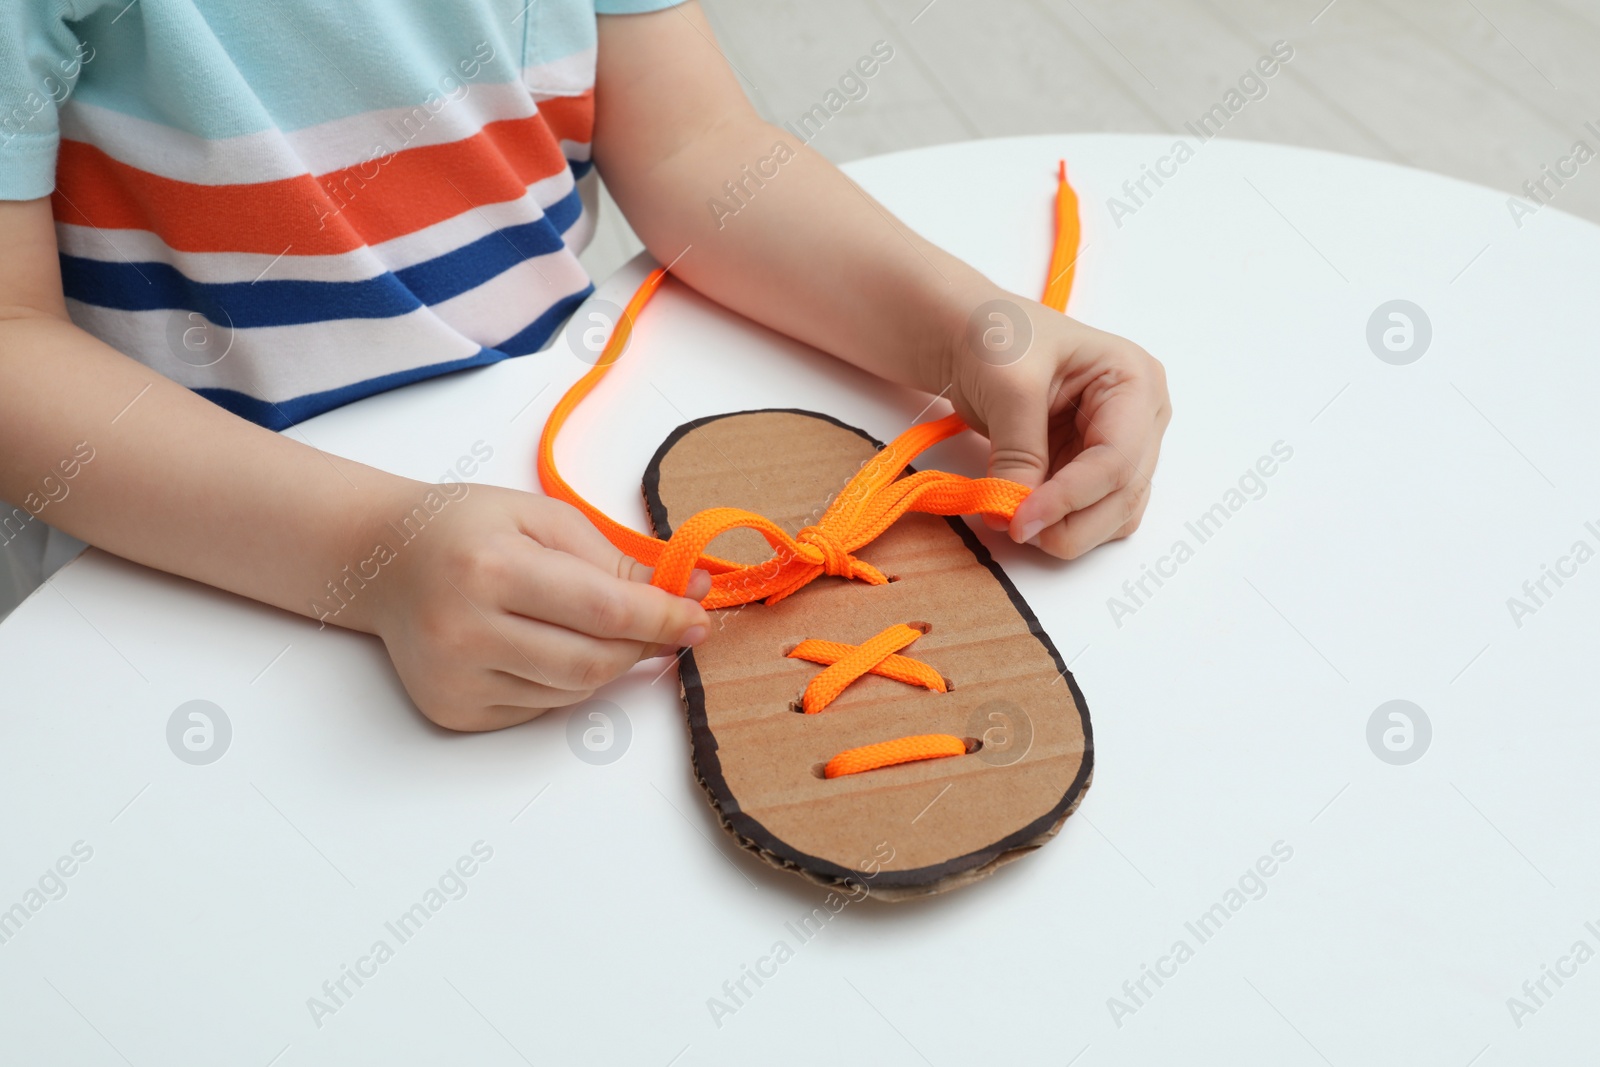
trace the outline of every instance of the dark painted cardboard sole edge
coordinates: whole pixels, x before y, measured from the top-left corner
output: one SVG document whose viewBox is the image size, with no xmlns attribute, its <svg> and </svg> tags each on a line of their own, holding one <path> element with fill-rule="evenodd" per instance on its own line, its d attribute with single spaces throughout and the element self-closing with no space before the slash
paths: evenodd
<svg viewBox="0 0 1600 1067">
<path fill-rule="evenodd" d="M 725 829 L 745 848 L 773 866 L 794 871 L 819 885 L 858 893 L 863 886 L 870 896 L 891 902 L 944 891 L 986 877 L 1001 866 L 1037 848 L 1056 835 L 1068 816 L 1075 810 L 1093 778 L 1094 747 L 1088 706 L 1073 675 L 1026 601 L 977 536 L 959 516 L 945 518 L 977 560 L 993 574 L 1034 637 L 1045 647 L 1061 677 L 1066 681 L 1079 714 L 1085 745 L 1083 761 L 1075 778 L 1059 802 L 1036 820 L 990 845 L 932 866 L 867 875 L 797 850 L 779 838 L 758 821 L 744 812 L 722 776 L 716 741 L 708 727 L 704 704 L 704 690 L 692 650 L 686 651 L 679 659 L 680 690 L 687 712 L 695 773 Z M 880 450 L 886 446 L 864 431 L 825 414 L 794 408 L 769 408 L 707 416 L 678 426 L 663 442 L 648 463 L 641 489 L 655 536 L 668 539 L 673 534 L 659 492 L 662 460 L 679 440 L 703 425 L 738 415 L 781 413 L 808 416 L 853 432 Z"/>
</svg>

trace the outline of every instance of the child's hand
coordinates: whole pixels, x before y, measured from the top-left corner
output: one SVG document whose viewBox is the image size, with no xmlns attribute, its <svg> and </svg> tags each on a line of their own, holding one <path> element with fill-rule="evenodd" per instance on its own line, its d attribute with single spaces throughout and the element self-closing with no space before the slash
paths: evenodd
<svg viewBox="0 0 1600 1067">
<path fill-rule="evenodd" d="M 1071 559 L 1137 528 L 1145 509 L 1162 436 L 1172 416 L 1164 369 L 1156 359 L 1131 341 L 1087 326 L 1029 299 L 1007 295 L 992 325 L 1000 332 L 986 335 L 988 315 L 968 326 L 954 346 L 949 378 L 954 407 L 970 425 L 991 438 L 990 474 L 1036 487 L 1017 510 L 1008 528 L 1013 540 L 1034 544 L 1054 556 Z M 1005 322 L 1017 310 L 1029 321 Z M 1031 342 L 1018 343 L 1031 326 Z"/>
<path fill-rule="evenodd" d="M 398 551 L 351 605 L 369 590 L 374 594 L 362 626 L 380 635 L 409 694 L 428 719 L 452 730 L 492 730 L 527 721 L 549 709 L 579 702 L 641 660 L 705 640 L 710 618 L 697 601 L 648 586 L 651 570 L 619 552 L 570 505 L 539 496 L 485 485 L 449 486 L 453 496 L 410 541 L 401 543 L 396 525 L 379 525 L 379 536 Z M 372 516 L 376 523 L 400 523 L 430 487 L 408 482 L 405 490 Z M 695 597 L 709 593 L 709 574 L 696 572 L 689 591 Z"/>
</svg>

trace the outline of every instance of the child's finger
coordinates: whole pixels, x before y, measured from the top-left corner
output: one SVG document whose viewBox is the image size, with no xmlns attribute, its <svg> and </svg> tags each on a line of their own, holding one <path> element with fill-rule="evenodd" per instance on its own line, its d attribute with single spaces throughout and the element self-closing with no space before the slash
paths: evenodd
<svg viewBox="0 0 1600 1067">
<path fill-rule="evenodd" d="M 1092 443 L 1030 494 L 1018 508 L 1011 521 L 1010 532 L 1015 541 L 1024 543 L 1073 512 L 1083 510 L 1125 487 L 1149 480 L 1137 464 L 1146 452 L 1152 427 L 1151 414 L 1130 399 L 1119 403 L 1115 397 L 1094 413 L 1089 437 Z"/>
<path fill-rule="evenodd" d="M 989 476 L 1008 479 L 1030 487 L 1039 486 L 1048 471 L 1049 415 L 1035 397 L 1020 393 L 1005 406 L 988 419 L 990 442 Z M 998 531 L 1008 529 L 1005 520 L 986 514 L 982 519 L 989 528 Z"/>
<path fill-rule="evenodd" d="M 697 602 L 704 599 L 712 590 L 712 575 L 707 571 L 697 568 L 691 572 L 691 576 L 686 591 L 686 595 Z"/>
<path fill-rule="evenodd" d="M 551 514 L 541 514 L 546 521 L 539 524 L 537 539 L 543 544 L 586 560 L 603 570 L 629 581 L 648 584 L 653 576 L 653 568 L 619 551 L 577 509 L 564 507 Z M 711 591 L 711 579 L 708 572 L 696 568 L 691 574 L 686 595 L 697 602 Z"/>
<path fill-rule="evenodd" d="M 647 646 L 640 641 L 598 638 L 544 621 L 511 615 L 495 625 L 504 639 L 493 638 L 489 663 L 502 671 L 554 689 L 568 692 L 593 690 L 619 677 L 639 661 Z"/>
<path fill-rule="evenodd" d="M 609 574 L 628 580 L 638 580 L 641 573 L 648 582 L 649 568 L 621 552 L 597 530 L 579 510 L 555 501 L 556 506 L 529 510 L 530 517 L 525 532 L 541 544 L 585 560 Z"/>
<path fill-rule="evenodd" d="M 992 477 L 1009 479 L 1030 487 L 1038 486 L 1045 480 L 1049 462 L 1049 414 L 1038 398 L 1020 390 L 997 411 L 986 415 L 991 446 L 988 473 Z"/>
<path fill-rule="evenodd" d="M 525 721 L 547 710 L 578 704 L 593 695 L 593 690 L 563 690 L 537 683 L 507 672 L 495 671 L 488 688 L 489 708 L 499 706 L 509 711 L 526 709 L 529 713 L 526 717 L 514 721 Z"/>
<path fill-rule="evenodd" d="M 595 637 L 675 647 L 699 643 L 709 632 L 709 617 L 703 608 L 690 598 L 678 597 L 649 585 L 617 577 L 581 558 L 547 548 L 535 548 L 527 566 L 516 568 L 503 586 L 502 603 L 509 611 Z M 612 549 L 618 560 L 627 559 Z"/>
<path fill-rule="evenodd" d="M 1064 559 L 1075 559 L 1096 546 L 1127 535 L 1135 530 L 1142 519 L 1149 497 L 1149 482 L 1142 482 L 1118 490 L 1085 509 L 1069 513 L 1064 520 L 1042 530 L 1036 535 L 1038 547 L 1053 556 Z"/>
<path fill-rule="evenodd" d="M 529 721 L 553 709 L 579 703 L 591 696 L 592 692 L 559 690 L 500 671 L 490 671 L 482 682 L 471 687 L 476 691 L 476 699 L 488 701 L 470 706 L 433 707 L 425 712 L 431 720 L 448 729 L 465 732 L 482 732 L 499 730 Z"/>
<path fill-rule="evenodd" d="M 572 691 L 555 689 L 497 670 L 488 685 L 488 696 L 491 701 L 479 714 L 482 724 L 466 727 L 477 730 L 496 730 L 530 721 L 548 711 L 581 703 L 593 695 L 592 691 Z"/>
</svg>

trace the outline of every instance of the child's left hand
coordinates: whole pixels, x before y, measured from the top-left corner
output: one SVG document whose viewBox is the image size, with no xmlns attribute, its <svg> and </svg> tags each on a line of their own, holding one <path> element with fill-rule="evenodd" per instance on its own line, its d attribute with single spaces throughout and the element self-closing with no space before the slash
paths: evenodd
<svg viewBox="0 0 1600 1067">
<path fill-rule="evenodd" d="M 1035 487 L 1017 510 L 1008 528 L 1011 537 L 1064 559 L 1073 559 L 1102 543 L 1125 536 L 1138 527 L 1147 504 L 1162 437 L 1172 413 L 1162 364 L 1132 341 L 1092 328 L 1028 298 L 1004 293 L 953 342 L 949 366 L 950 398 L 961 417 L 991 440 L 990 474 Z"/>
</svg>

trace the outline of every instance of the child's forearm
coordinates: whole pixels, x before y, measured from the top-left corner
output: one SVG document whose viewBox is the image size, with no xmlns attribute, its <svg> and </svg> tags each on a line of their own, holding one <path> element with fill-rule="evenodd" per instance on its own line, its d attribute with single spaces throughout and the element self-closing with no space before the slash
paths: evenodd
<svg viewBox="0 0 1600 1067">
<path fill-rule="evenodd" d="M 798 146 L 792 135 L 761 122 L 726 128 L 651 174 L 651 196 L 680 207 L 676 212 L 645 210 L 635 225 L 653 254 L 665 263 L 689 247 L 672 272 L 719 303 L 888 379 L 937 393 L 949 379 L 945 369 L 949 349 L 973 308 L 999 294 L 983 275 L 914 233 L 813 150 Z M 777 145 L 795 154 L 760 189 L 745 176 L 744 166 L 772 156 Z M 733 204 L 720 182 L 743 179 L 750 193 L 736 215 L 716 212 L 706 203 Z"/>
<path fill-rule="evenodd" d="M 0 541 L 9 541 L 27 521 L 43 521 L 126 558 L 303 614 L 313 614 L 313 599 L 327 600 L 326 582 L 341 579 L 343 567 L 365 558 L 367 517 L 380 502 L 403 496 L 411 482 L 325 453 L 238 418 L 105 345 L 59 317 L 30 308 L 0 310 L 0 501 Z M 343 625 L 368 630 L 367 607 L 358 598 L 334 620 Z"/>
<path fill-rule="evenodd" d="M 961 336 L 969 313 L 999 290 L 974 269 L 915 234 L 811 148 L 789 133 L 758 119 L 730 74 L 696 58 L 711 47 L 690 22 L 702 16 L 692 7 L 659 15 L 603 19 L 595 154 L 609 189 L 652 254 L 680 278 L 725 306 L 891 380 L 938 392 L 948 383 L 948 348 Z M 671 69 L 679 61 L 695 65 L 693 79 Z"/>
</svg>

